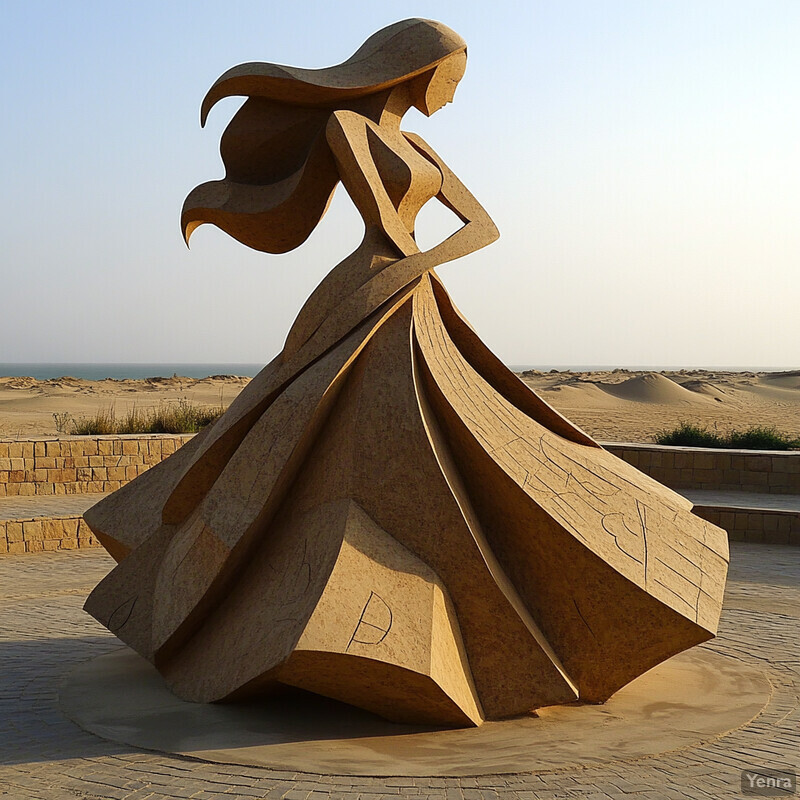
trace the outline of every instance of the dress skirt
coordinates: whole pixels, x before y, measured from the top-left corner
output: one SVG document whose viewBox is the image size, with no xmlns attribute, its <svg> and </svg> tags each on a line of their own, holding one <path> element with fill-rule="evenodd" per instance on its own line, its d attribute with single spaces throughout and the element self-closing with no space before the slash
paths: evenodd
<svg viewBox="0 0 800 800">
<path fill-rule="evenodd" d="M 86 512 L 88 525 L 119 563 L 88 598 L 85 609 L 156 667 L 177 696 L 199 702 L 235 700 L 295 687 L 345 701 L 399 722 L 465 726 L 526 713 L 543 706 L 572 702 L 602 702 L 628 682 L 665 659 L 714 635 L 719 616 L 728 561 L 727 534 L 692 514 L 690 502 L 607 452 L 540 399 L 490 352 L 456 310 L 434 272 L 426 272 L 327 345 L 290 358 L 278 357 L 249 384 L 222 418 L 167 459 Z"/>
</svg>

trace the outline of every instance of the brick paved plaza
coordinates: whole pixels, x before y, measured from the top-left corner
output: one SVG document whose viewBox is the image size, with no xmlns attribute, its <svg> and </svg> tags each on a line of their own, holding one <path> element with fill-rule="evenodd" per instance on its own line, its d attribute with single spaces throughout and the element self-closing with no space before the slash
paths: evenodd
<svg viewBox="0 0 800 800">
<path fill-rule="evenodd" d="M 116 639 L 80 609 L 86 595 L 113 563 L 105 553 L 95 550 L 11 556 L 0 558 L 0 797 L 4 800 L 51 800 L 66 798 L 137 800 L 169 798 L 285 798 L 291 800 L 326 798 L 376 799 L 409 796 L 472 800 L 506 797 L 527 800 L 538 798 L 631 799 L 740 797 L 740 773 L 743 768 L 800 765 L 800 548 L 732 543 L 730 579 L 718 638 L 704 647 L 762 669 L 774 688 L 762 713 L 745 726 L 697 746 L 636 760 L 550 772 L 458 778 L 364 778 L 348 776 L 299 774 L 215 764 L 147 752 L 106 741 L 85 732 L 63 716 L 57 706 L 58 686 L 75 665 L 120 646 Z"/>
</svg>

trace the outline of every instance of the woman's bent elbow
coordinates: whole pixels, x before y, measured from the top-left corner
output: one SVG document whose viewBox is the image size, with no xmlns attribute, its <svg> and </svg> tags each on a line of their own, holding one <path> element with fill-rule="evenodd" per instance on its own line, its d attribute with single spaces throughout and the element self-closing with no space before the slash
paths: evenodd
<svg viewBox="0 0 800 800">
<path fill-rule="evenodd" d="M 484 247 L 489 245 L 496 241 L 499 237 L 500 233 L 494 221 L 487 215 L 485 219 L 481 223 L 481 235 L 483 240 L 481 246 Z"/>
</svg>

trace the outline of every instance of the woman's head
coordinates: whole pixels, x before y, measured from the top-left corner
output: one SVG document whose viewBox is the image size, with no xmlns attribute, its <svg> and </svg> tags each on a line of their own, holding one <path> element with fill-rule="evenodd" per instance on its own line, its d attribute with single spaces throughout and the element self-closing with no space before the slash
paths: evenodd
<svg viewBox="0 0 800 800">
<path fill-rule="evenodd" d="M 266 63 L 245 63 L 228 70 L 211 87 L 202 104 L 201 119 L 203 124 L 212 106 L 222 98 L 235 95 L 267 98 L 292 105 L 342 108 L 352 100 L 377 93 L 422 76 L 431 75 L 442 62 L 459 53 L 466 64 L 466 42 L 446 25 L 435 21 L 415 18 L 395 23 L 370 36 L 350 58 L 338 65 L 320 69 L 305 69 Z"/>
<path fill-rule="evenodd" d="M 266 63 L 244 63 L 224 73 L 210 89 L 201 106 L 202 125 L 214 104 L 224 97 L 236 95 L 249 97 L 223 133 L 220 152 L 226 167 L 226 179 L 198 185 L 185 200 L 182 216 L 182 229 L 186 238 L 201 224 L 212 223 L 246 245 L 265 252 L 280 253 L 296 248 L 306 240 L 325 212 L 340 177 L 325 138 L 325 124 L 333 111 L 346 108 L 369 114 L 379 109 L 396 87 L 407 86 L 411 103 L 428 116 L 450 101 L 466 66 L 466 42 L 444 24 L 416 18 L 395 23 L 370 36 L 350 58 L 335 67 L 309 70 Z"/>
<path fill-rule="evenodd" d="M 428 117 L 448 103 L 452 102 L 457 85 L 463 76 L 466 68 L 466 50 L 461 50 L 449 56 L 431 71 L 411 80 L 411 96 L 414 106 Z"/>
</svg>

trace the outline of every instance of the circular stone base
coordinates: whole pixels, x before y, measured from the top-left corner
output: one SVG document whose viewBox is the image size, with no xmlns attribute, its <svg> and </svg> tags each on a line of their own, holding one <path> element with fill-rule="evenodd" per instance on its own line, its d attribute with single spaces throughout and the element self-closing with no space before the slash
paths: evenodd
<svg viewBox="0 0 800 800">
<path fill-rule="evenodd" d="M 61 710 L 83 728 L 104 738 L 150 750 L 178 754 L 208 761 L 314 773 L 369 776 L 457 776 L 544 771 L 638 758 L 690 746 L 716 737 L 749 722 L 766 705 L 772 688 L 764 676 L 753 669 L 700 647 L 670 659 L 623 688 L 604 705 L 557 706 L 539 710 L 537 714 L 469 729 L 441 730 L 389 723 L 371 714 L 306 692 L 243 705 L 204 705 L 182 701 L 169 692 L 155 668 L 127 648 L 84 663 L 71 673 L 60 693 Z"/>
</svg>

